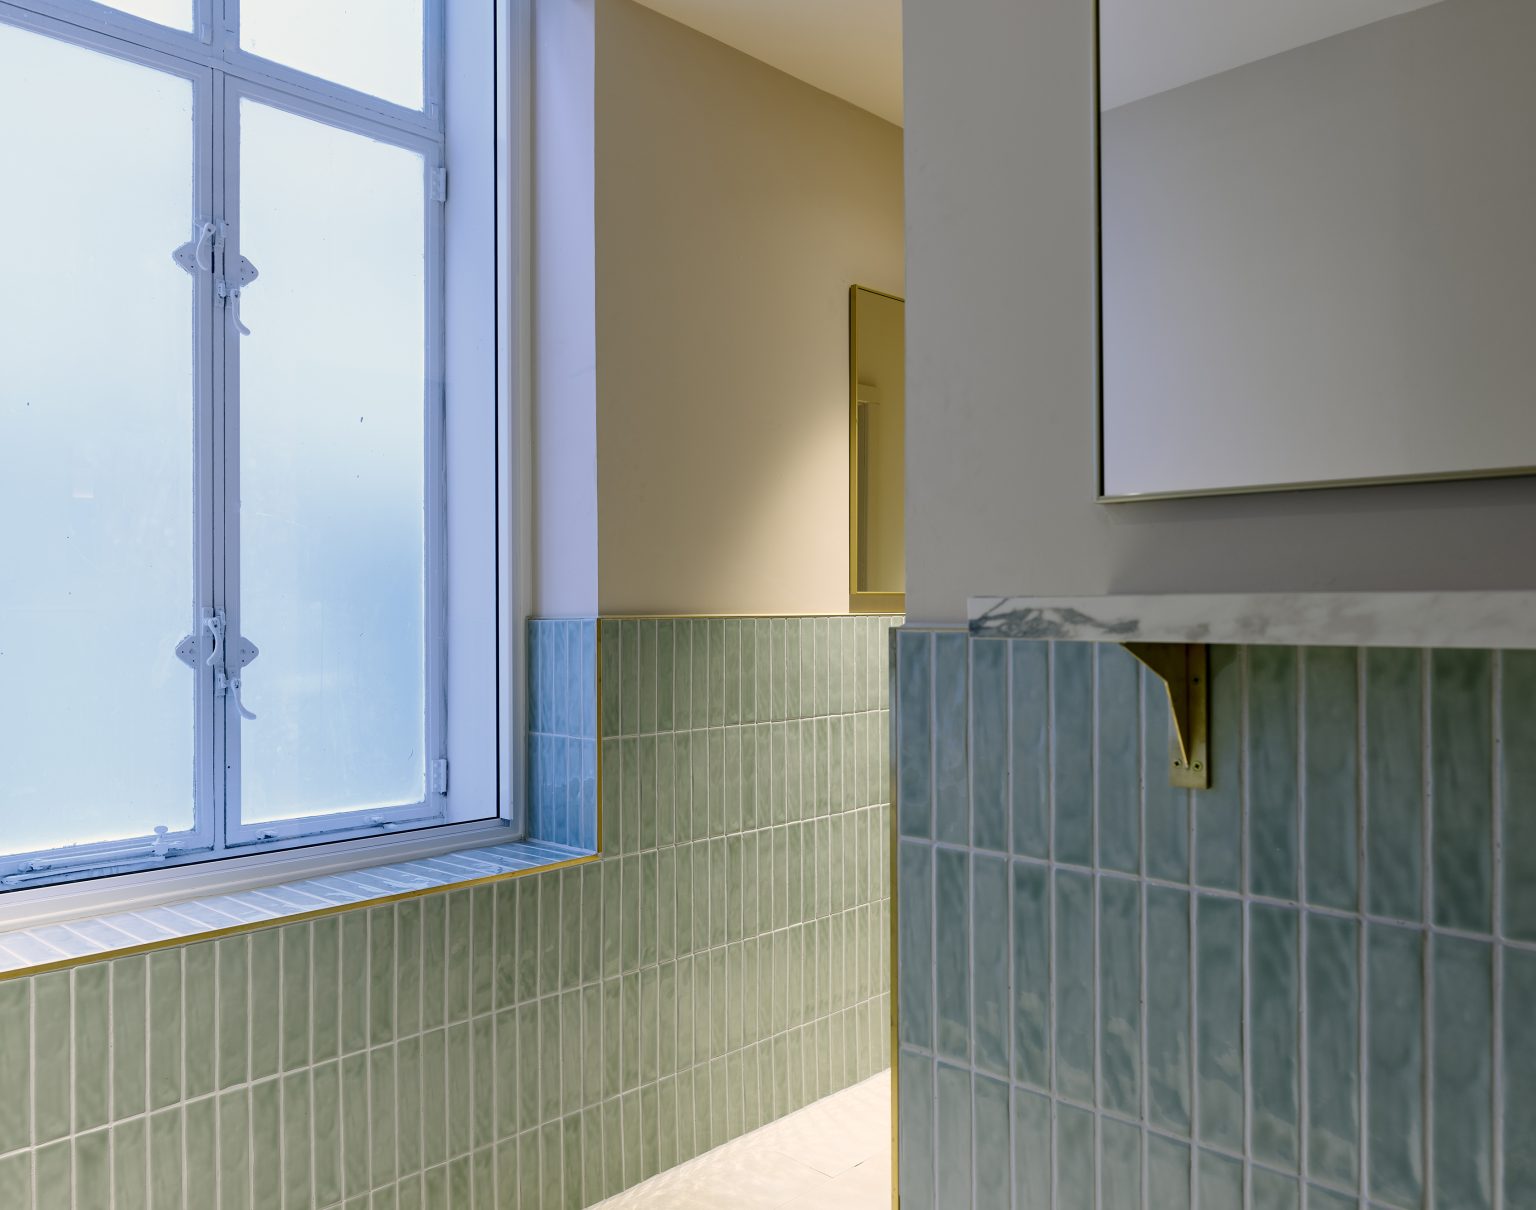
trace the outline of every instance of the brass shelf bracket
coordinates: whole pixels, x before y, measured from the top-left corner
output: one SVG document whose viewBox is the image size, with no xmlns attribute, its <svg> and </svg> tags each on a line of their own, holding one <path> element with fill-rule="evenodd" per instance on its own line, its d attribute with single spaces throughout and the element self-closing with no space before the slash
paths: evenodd
<svg viewBox="0 0 1536 1210">
<path fill-rule="evenodd" d="M 1208 646 L 1201 644 L 1157 643 L 1125 643 L 1124 648 L 1163 682 L 1167 691 L 1177 739 L 1171 750 L 1171 785 L 1181 788 L 1210 789 Z"/>
</svg>

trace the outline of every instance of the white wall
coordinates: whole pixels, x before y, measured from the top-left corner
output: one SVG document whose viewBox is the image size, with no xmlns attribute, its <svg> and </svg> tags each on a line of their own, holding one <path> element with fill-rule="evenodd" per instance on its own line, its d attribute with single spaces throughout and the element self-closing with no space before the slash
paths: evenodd
<svg viewBox="0 0 1536 1210">
<path fill-rule="evenodd" d="M 1095 357 L 1092 6 L 1075 0 L 905 0 L 908 353 L 908 616 L 915 621 L 954 622 L 964 617 L 966 596 L 987 593 L 1089 594 L 1119 591 L 1536 588 L 1536 482 L 1525 480 L 1388 487 L 1242 498 L 1105 506 L 1095 503 Z"/>
<path fill-rule="evenodd" d="M 604 613 L 823 613 L 848 607 L 848 286 L 856 282 L 899 294 L 903 287 L 901 129 L 628 0 L 597 0 L 596 239 L 600 607 Z"/>
</svg>

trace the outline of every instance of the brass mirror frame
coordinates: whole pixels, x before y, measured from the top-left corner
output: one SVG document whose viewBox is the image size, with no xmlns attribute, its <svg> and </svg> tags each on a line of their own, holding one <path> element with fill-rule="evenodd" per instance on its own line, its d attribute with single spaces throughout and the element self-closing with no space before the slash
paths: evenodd
<svg viewBox="0 0 1536 1210">
<path fill-rule="evenodd" d="M 860 424 L 859 410 L 858 297 L 861 291 L 906 305 L 904 297 L 854 282 L 849 288 L 849 523 L 849 612 L 855 614 L 905 614 L 905 592 L 863 592 L 859 586 L 859 557 L 861 537 L 859 522 L 860 469 L 859 448 Z"/>
</svg>

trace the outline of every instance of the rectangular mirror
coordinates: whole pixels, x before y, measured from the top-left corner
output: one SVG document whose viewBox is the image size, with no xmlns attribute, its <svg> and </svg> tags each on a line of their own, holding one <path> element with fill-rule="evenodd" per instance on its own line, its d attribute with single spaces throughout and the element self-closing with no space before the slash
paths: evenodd
<svg viewBox="0 0 1536 1210">
<path fill-rule="evenodd" d="M 850 610 L 857 612 L 901 612 L 904 607 L 904 302 L 900 298 L 856 285 L 850 289 Z"/>
<path fill-rule="evenodd" d="M 1361 483 L 1526 474 L 1536 471 L 1536 91 L 1536 5 L 1529 0 L 1100 0 L 1101 380 L 1100 497 L 1108 499 L 1207 494 Z"/>
</svg>

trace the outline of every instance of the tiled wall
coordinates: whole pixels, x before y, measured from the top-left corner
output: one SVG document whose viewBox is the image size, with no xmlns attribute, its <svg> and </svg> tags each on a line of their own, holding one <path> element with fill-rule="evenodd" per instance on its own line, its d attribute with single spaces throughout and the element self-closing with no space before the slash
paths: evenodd
<svg viewBox="0 0 1536 1210">
<path fill-rule="evenodd" d="M 597 622 L 593 619 L 530 619 L 527 625 L 528 706 L 527 837 L 590 850 L 597 848 Z"/>
<path fill-rule="evenodd" d="M 963 1207 L 1249 1210 L 1436 1207 L 1445 1210 L 1536 1205 L 1536 653 L 1266 648 L 1212 649 L 1213 789 L 1193 794 L 1167 786 L 1168 710 L 1160 685 L 1119 648 L 902 631 L 899 637 L 899 983 L 902 1208 Z"/>
<path fill-rule="evenodd" d="M 883 622 L 619 623 L 605 636 L 607 713 L 604 813 L 608 852 L 603 861 L 0 983 L 0 1208 L 48 1210 L 501 1210 L 583 1206 L 884 1066 L 888 1060 L 887 859 Z"/>
</svg>

